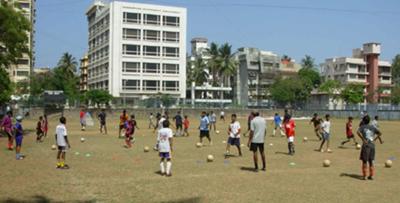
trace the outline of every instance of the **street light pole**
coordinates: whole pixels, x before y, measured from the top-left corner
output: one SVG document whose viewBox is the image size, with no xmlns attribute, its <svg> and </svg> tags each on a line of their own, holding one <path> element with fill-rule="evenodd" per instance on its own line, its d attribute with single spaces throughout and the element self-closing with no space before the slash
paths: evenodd
<svg viewBox="0 0 400 203">
<path fill-rule="evenodd" d="M 123 105 L 125 109 L 126 107 L 126 92 L 125 94 L 126 88 L 126 84 L 127 80 L 123 80 L 123 91 L 124 89 L 123 94 Z"/>
</svg>

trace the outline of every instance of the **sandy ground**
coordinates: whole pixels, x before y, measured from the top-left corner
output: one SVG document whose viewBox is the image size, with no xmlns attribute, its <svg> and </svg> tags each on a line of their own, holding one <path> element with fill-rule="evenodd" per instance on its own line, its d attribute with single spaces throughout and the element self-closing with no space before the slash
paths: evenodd
<svg viewBox="0 0 400 203">
<path fill-rule="evenodd" d="M 15 160 L 15 152 L 6 151 L 6 138 L 0 138 L 0 202 L 7 202 L 395 202 L 399 202 L 400 172 L 397 160 L 400 156 L 398 133 L 400 129 L 400 122 L 384 121 L 380 123 L 385 143 L 383 145 L 377 144 L 376 169 L 375 181 L 364 181 L 359 179 L 362 164 L 358 161 L 359 151 L 349 143 L 346 148 L 338 148 L 340 141 L 344 139 L 345 120 L 332 120 L 332 153 L 322 153 L 314 151 L 319 144 L 308 121 L 302 120 L 297 121 L 296 152 L 295 156 L 287 156 L 287 139 L 280 137 L 271 137 L 272 123 L 268 121 L 268 135 L 266 139 L 267 171 L 256 173 L 248 170 L 253 167 L 252 154 L 247 147 L 243 147 L 243 157 L 232 157 L 224 160 L 225 145 L 223 141 L 227 139 L 227 131 L 228 122 L 218 122 L 219 134 L 212 133 L 213 145 L 209 147 L 207 140 L 203 148 L 195 148 L 198 141 L 198 117 L 194 115 L 190 116 L 191 124 L 190 130 L 191 136 L 174 138 L 173 169 L 173 176 L 168 178 L 159 175 L 159 161 L 158 154 L 152 150 L 146 154 L 143 150 L 144 146 L 154 147 L 155 133 L 147 128 L 147 118 L 138 118 L 139 129 L 136 133 L 136 141 L 132 149 L 123 148 L 123 139 L 117 139 L 117 118 L 108 118 L 109 135 L 103 135 L 98 132 L 98 123 L 93 127 L 88 127 L 86 132 L 80 131 L 78 115 L 68 115 L 67 125 L 72 147 L 67 153 L 67 162 L 72 168 L 68 170 L 59 170 L 55 168 L 56 160 L 56 151 L 51 150 L 51 146 L 54 142 L 54 131 L 58 118 L 51 116 L 49 135 L 42 143 L 35 143 L 35 121 L 31 119 L 24 120 L 23 124 L 27 134 L 24 139 L 22 152 L 28 157 L 20 161 Z M 384 161 L 391 158 L 395 165 L 391 168 L 384 168 Z M 332 163 L 330 168 L 322 168 L 322 161 L 328 158 Z M 205 160 L 210 153 L 215 157 L 214 162 L 209 163 Z M 241 119 L 242 129 L 247 130 L 246 120 Z M 242 136 L 242 143 L 246 144 L 248 138 Z M 309 142 L 301 142 L 304 136 L 309 138 Z M 81 137 L 87 138 L 85 143 L 80 142 Z M 232 153 L 236 155 L 236 149 L 232 148 Z M 359 123 L 356 119 L 355 126 Z"/>
</svg>

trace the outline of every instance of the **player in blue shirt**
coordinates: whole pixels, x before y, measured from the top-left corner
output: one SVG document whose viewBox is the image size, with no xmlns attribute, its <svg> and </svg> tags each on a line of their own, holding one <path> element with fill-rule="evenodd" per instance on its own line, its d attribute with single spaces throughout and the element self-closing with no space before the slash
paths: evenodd
<svg viewBox="0 0 400 203">
<path fill-rule="evenodd" d="M 210 145 L 212 145 L 212 142 L 210 136 L 209 130 L 209 126 L 210 122 L 208 117 L 206 116 L 206 112 L 203 111 L 201 114 L 200 124 L 199 128 L 200 132 L 200 143 L 202 143 L 203 137 L 206 137 L 209 141 Z"/>
<path fill-rule="evenodd" d="M 23 128 L 21 124 L 22 120 L 22 116 L 17 116 L 16 119 L 17 122 L 16 123 L 14 126 L 15 133 L 16 147 L 16 158 L 17 160 L 21 160 L 24 159 L 25 156 L 21 154 L 20 155 L 22 145 L 23 135 Z"/>
<path fill-rule="evenodd" d="M 275 136 L 276 135 L 276 131 L 279 127 L 280 133 L 282 137 L 286 135 L 285 134 L 283 131 L 282 126 L 282 121 L 280 116 L 277 112 L 276 114 L 275 112 L 274 121 L 275 126 L 273 130 L 272 136 Z"/>
</svg>

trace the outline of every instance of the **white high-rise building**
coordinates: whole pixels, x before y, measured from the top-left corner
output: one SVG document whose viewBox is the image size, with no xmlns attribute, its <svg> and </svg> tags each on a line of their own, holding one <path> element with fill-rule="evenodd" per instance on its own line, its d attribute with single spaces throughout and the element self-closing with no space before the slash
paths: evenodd
<svg viewBox="0 0 400 203">
<path fill-rule="evenodd" d="M 133 101 L 161 94 L 168 94 L 175 98 L 184 98 L 186 86 L 186 8 L 126 2 L 113 1 L 107 4 L 101 1 L 97 1 L 86 11 L 89 27 L 89 50 L 88 85 L 89 89 L 106 89 L 116 98 L 126 98 Z"/>
</svg>

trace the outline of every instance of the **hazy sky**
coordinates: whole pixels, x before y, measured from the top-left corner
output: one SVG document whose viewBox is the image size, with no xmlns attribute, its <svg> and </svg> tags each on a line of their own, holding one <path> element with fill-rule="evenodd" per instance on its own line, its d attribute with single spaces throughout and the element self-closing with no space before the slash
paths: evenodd
<svg viewBox="0 0 400 203">
<path fill-rule="evenodd" d="M 382 59 L 391 60 L 396 54 L 400 54 L 400 0 L 334 0 L 329 1 L 321 0 L 146 0 L 129 1 L 136 2 L 157 4 L 186 7 L 188 12 L 188 24 L 187 33 L 188 53 L 190 40 L 194 37 L 201 36 L 218 43 L 229 42 L 235 50 L 240 47 L 254 47 L 274 52 L 280 55 L 286 54 L 299 61 L 306 54 L 311 55 L 319 65 L 326 58 L 338 56 L 350 56 L 353 48 L 361 47 L 363 42 L 382 42 Z M 37 0 L 36 5 L 37 10 L 36 33 L 36 67 L 55 66 L 63 52 L 71 52 L 76 59 L 80 59 L 87 49 L 88 30 L 85 12 L 93 0 Z"/>
</svg>

